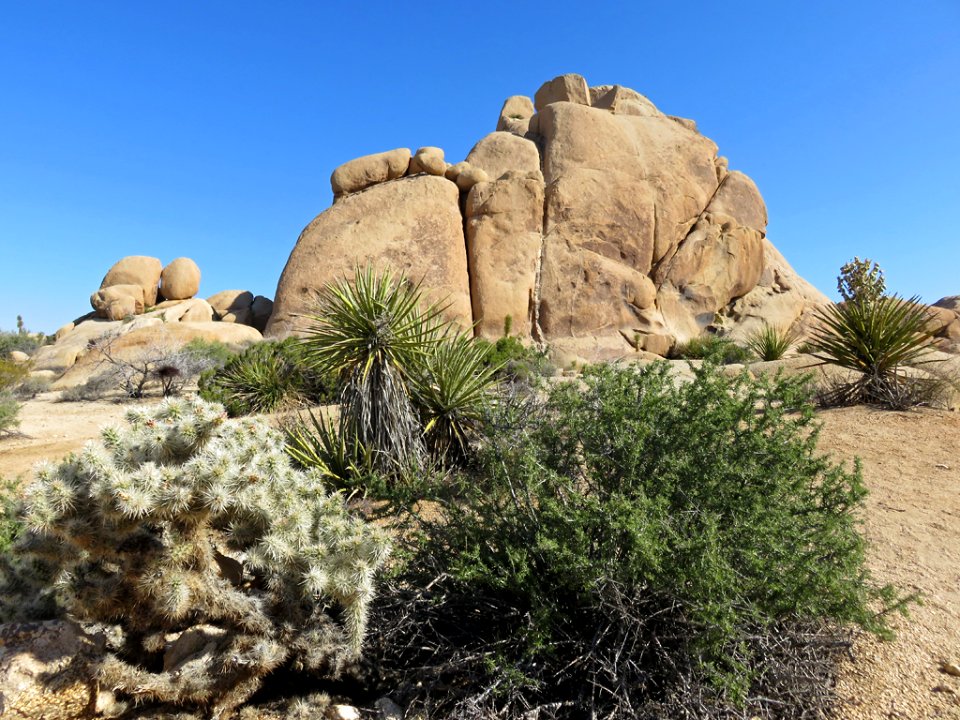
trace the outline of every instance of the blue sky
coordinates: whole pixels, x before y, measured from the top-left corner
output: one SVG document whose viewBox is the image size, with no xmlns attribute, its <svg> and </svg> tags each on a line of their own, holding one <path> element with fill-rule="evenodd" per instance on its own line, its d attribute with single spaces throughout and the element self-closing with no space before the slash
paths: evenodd
<svg viewBox="0 0 960 720">
<path fill-rule="evenodd" d="M 12 329 L 20 313 L 30 328 L 49 332 L 89 310 L 88 298 L 113 262 L 128 254 L 195 258 L 203 272 L 200 296 L 235 287 L 272 297 L 281 271 L 301 229 L 330 203 L 329 175 L 337 165 L 355 157 L 396 147 L 439 145 L 454 163 L 495 126 L 501 103 L 512 94 L 532 95 L 543 82 L 563 72 L 580 72 L 591 84 L 620 83 L 644 93 L 665 112 L 692 118 L 736 168 L 754 177 L 768 205 L 770 238 L 803 276 L 832 296 L 838 267 L 856 254 L 880 261 L 891 290 L 931 301 L 960 291 L 960 1 L 879 2 L 474 2 L 187 2 L 0 0 L 0 329 Z"/>
</svg>

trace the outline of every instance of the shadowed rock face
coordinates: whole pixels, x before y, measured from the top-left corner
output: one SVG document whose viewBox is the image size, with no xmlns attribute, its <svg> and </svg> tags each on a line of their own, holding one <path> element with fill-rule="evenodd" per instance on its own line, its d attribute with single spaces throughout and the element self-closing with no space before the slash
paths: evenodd
<svg viewBox="0 0 960 720">
<path fill-rule="evenodd" d="M 558 354 L 593 360 L 620 357 L 642 349 L 660 353 L 717 325 L 742 334 L 766 321 L 784 326 L 803 323 L 813 307 L 828 300 L 796 274 L 765 237 L 767 218 L 763 198 L 750 178 L 729 168 L 714 142 L 699 134 L 693 121 L 666 115 L 636 91 L 617 85 L 588 86 L 582 76 L 566 75 L 547 82 L 536 94 L 535 103 L 520 95 L 509 98 L 498 116 L 497 131 L 480 140 L 465 161 L 448 167 L 444 177 L 435 174 L 392 180 L 393 172 L 353 193 L 334 182 L 335 204 L 316 218 L 300 236 L 277 287 L 276 304 L 265 334 L 277 336 L 298 332 L 316 290 L 328 282 L 352 275 L 354 265 L 371 263 L 399 270 L 450 304 L 448 316 L 485 337 L 499 337 L 509 315 L 515 334 L 550 345 Z M 352 168 L 382 162 L 382 154 L 354 160 L 333 173 L 338 178 Z M 427 172 L 418 161 L 408 171 Z"/>
</svg>

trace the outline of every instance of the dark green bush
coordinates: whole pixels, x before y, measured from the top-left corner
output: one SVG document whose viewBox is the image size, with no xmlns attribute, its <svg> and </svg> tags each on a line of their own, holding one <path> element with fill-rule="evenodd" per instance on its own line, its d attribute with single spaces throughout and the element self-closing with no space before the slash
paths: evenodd
<svg viewBox="0 0 960 720">
<path fill-rule="evenodd" d="M 736 344 L 733 340 L 713 335 L 705 335 L 674 346 L 671 350 L 669 355 L 670 359 L 699 359 L 714 358 L 725 364 L 743 363 L 750 359 L 750 351 Z"/>
<path fill-rule="evenodd" d="M 4 390 L 0 390 L 0 436 L 15 432 L 20 422 L 18 417 L 21 406 L 12 393 Z"/>
<path fill-rule="evenodd" d="M 301 344 L 294 337 L 279 341 L 270 340 L 255 344 L 229 359 L 223 367 L 202 373 L 199 379 L 199 395 L 206 400 L 222 403 L 232 417 L 254 413 L 269 412 L 306 403 L 325 403 L 333 401 L 333 384 L 328 375 L 312 370 L 305 360 Z"/>
<path fill-rule="evenodd" d="M 487 367 L 494 368 L 497 378 L 512 381 L 529 381 L 538 376 L 553 376 L 556 370 L 549 360 L 545 351 L 540 351 L 535 348 L 526 346 L 516 337 L 506 335 L 493 342 L 480 338 L 474 341 L 484 349 L 484 363 Z"/>
<path fill-rule="evenodd" d="M 238 349 L 219 341 L 200 338 L 195 338 L 183 346 L 183 351 L 198 359 L 203 360 L 214 369 L 222 367 L 237 355 L 243 348 Z"/>
<path fill-rule="evenodd" d="M 449 689 L 443 706 L 468 718 L 487 712 L 513 717 L 538 704 L 562 709 L 555 717 L 680 717 L 700 717 L 696 703 L 761 705 L 781 691 L 782 666 L 768 673 L 777 653 L 789 655 L 813 637 L 797 629 L 849 623 L 880 632 L 886 628 L 871 603 L 894 603 L 895 591 L 874 586 L 864 566 L 864 546 L 855 515 L 865 494 L 858 465 L 850 472 L 817 455 L 817 434 L 803 378 L 728 378 L 708 359 L 688 384 L 675 384 L 665 363 L 642 369 L 603 367 L 586 369 L 581 383 L 556 386 L 542 407 L 533 401 L 503 405 L 509 412 L 488 424 L 490 430 L 478 473 L 461 475 L 434 488 L 441 500 L 393 593 L 409 622 L 384 645 L 384 667 L 429 667 L 409 701 L 426 705 L 439 682 Z M 820 694 L 824 684 L 818 681 L 805 689 Z M 789 638 L 777 651 L 771 638 Z"/>
</svg>

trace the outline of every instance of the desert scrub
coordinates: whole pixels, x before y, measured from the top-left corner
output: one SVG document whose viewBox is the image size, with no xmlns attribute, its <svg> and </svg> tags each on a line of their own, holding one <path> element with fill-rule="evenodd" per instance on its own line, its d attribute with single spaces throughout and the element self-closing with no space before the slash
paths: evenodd
<svg viewBox="0 0 960 720">
<path fill-rule="evenodd" d="M 499 379 L 515 382 L 530 382 L 541 376 L 551 376 L 556 374 L 556 369 L 550 362 L 546 352 L 525 345 L 515 336 L 505 335 L 494 342 L 479 338 L 475 342 L 484 349 L 484 364 L 493 369 Z"/>
<path fill-rule="evenodd" d="M 270 340 L 254 344 L 229 359 L 220 367 L 211 369 L 201 374 L 198 384 L 200 396 L 210 401 L 222 403 L 232 417 L 257 413 L 270 412 L 307 403 L 314 404 L 332 402 L 334 382 L 324 373 L 313 370 L 305 360 L 302 346 L 294 337 L 279 341 Z"/>
<path fill-rule="evenodd" d="M 761 361 L 773 361 L 782 359 L 789 351 L 796 340 L 796 336 L 790 329 L 770 325 L 765 322 L 762 326 L 749 335 L 745 343 L 748 350 Z"/>
<path fill-rule="evenodd" d="M 109 646 L 98 670 L 98 680 L 128 701 L 174 703 L 220 717 L 246 700 L 270 672 L 282 667 L 334 677 L 360 654 L 375 574 L 387 556 L 389 546 L 382 532 L 347 514 L 340 495 L 328 493 L 318 475 L 292 470 L 279 433 L 254 419 L 229 420 L 220 406 L 193 397 L 130 410 L 125 426 L 104 429 L 101 443 L 93 443 L 59 463 L 42 465 L 26 494 L 26 531 L 16 548 L 54 569 L 56 595 L 63 609 L 79 622 L 108 628 Z"/>
<path fill-rule="evenodd" d="M 867 572 L 856 516 L 866 492 L 857 465 L 849 472 L 817 454 L 817 431 L 803 378 L 724 376 L 715 360 L 707 360 L 689 383 L 674 383 L 665 362 L 642 369 L 607 367 L 586 368 L 580 382 L 554 386 L 546 399 L 501 405 L 488 433 L 476 472 L 445 479 L 433 489 L 438 503 L 404 573 L 384 596 L 378 631 L 393 627 L 392 635 L 377 646 L 385 674 L 426 667 L 409 680 L 409 708 L 433 707 L 456 717 L 519 716 L 541 705 L 562 717 L 727 717 L 725 711 L 763 716 L 795 706 L 795 718 L 820 701 L 830 678 L 797 671 L 797 654 L 823 640 L 822 628 L 852 625 L 884 633 L 885 623 L 872 604 L 890 608 L 899 601 L 893 588 L 875 586 Z M 440 684 L 449 691 L 441 700 L 435 695 Z"/>
<path fill-rule="evenodd" d="M 713 335 L 705 335 L 674 346 L 669 353 L 669 359 L 697 359 L 716 358 L 725 364 L 733 364 L 746 362 L 750 358 L 750 354 L 748 350 L 736 344 L 733 340 Z"/>
</svg>

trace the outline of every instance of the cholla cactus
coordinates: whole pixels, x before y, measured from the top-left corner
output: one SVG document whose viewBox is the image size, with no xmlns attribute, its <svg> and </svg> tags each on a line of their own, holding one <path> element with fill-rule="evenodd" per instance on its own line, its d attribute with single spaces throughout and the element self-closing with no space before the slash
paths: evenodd
<svg viewBox="0 0 960 720">
<path fill-rule="evenodd" d="M 104 429 L 102 443 L 92 443 L 57 465 L 43 465 L 27 495 L 28 532 L 21 547 L 59 567 L 57 586 L 61 602 L 77 621 L 109 626 L 115 637 L 99 670 L 100 683 L 133 700 L 167 702 L 196 707 L 215 718 L 235 708 L 255 691 L 266 674 L 281 666 L 332 674 L 359 655 L 375 573 L 389 554 L 385 534 L 348 514 L 339 495 L 327 493 L 317 475 L 292 470 L 279 433 L 254 419 L 227 420 L 222 407 L 193 397 L 129 411 L 126 426 Z"/>
</svg>

